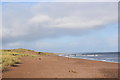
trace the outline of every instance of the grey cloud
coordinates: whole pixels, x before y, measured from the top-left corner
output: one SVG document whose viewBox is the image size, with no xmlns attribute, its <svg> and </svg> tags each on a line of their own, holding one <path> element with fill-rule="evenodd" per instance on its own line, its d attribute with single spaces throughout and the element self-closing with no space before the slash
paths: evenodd
<svg viewBox="0 0 120 80">
<path fill-rule="evenodd" d="M 116 23 L 117 19 L 117 8 L 116 3 L 32 3 L 34 4 L 28 3 L 19 3 L 9 4 L 8 2 L 8 5 L 4 5 L 3 8 L 3 43 L 5 44 L 11 42 L 15 42 L 19 41 L 23 42 L 28 41 L 35 41 L 39 39 L 39 40 L 47 38 L 60 37 L 70 35 L 68 36 L 73 36 L 82 35 L 91 30 L 102 27 L 107 24 L 109 24 Z"/>
</svg>

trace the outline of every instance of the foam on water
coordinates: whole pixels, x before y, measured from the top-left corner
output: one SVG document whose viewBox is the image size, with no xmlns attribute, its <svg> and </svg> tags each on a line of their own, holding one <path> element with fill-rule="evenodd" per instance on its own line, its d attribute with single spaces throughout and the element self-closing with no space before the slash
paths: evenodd
<svg viewBox="0 0 120 80">
<path fill-rule="evenodd" d="M 80 54 L 82 53 L 72 54 L 64 54 L 59 56 L 61 56 L 73 58 L 78 58 L 83 59 L 94 60 L 99 61 L 112 62 L 118 63 L 119 61 L 118 54 L 120 53 L 116 52 L 107 52 L 101 53 L 103 52 L 99 53 L 84 53 Z"/>
</svg>

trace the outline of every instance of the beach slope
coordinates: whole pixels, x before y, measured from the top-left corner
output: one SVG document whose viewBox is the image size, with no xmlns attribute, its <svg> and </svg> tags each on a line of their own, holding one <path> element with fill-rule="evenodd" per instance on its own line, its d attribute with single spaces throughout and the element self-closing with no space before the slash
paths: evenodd
<svg viewBox="0 0 120 80">
<path fill-rule="evenodd" d="M 14 66 L 9 68 L 8 71 L 3 73 L 3 78 L 118 78 L 118 64 L 116 63 L 104 62 L 100 61 L 96 61 L 81 59 L 68 58 L 52 55 L 43 55 L 35 58 L 27 57 L 26 56 L 21 58 L 21 64 L 17 64 Z"/>
</svg>

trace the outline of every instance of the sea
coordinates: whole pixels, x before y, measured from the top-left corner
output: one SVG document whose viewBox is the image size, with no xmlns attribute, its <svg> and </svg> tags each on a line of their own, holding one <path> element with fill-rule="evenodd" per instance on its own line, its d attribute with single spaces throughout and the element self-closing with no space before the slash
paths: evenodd
<svg viewBox="0 0 120 80">
<path fill-rule="evenodd" d="M 107 62 L 120 63 L 120 58 L 119 57 L 120 53 L 118 52 L 96 52 L 92 53 L 80 53 L 66 54 L 62 54 L 58 56 L 62 56 L 71 58 L 75 58 L 86 59 L 90 60 L 103 61 Z"/>
</svg>

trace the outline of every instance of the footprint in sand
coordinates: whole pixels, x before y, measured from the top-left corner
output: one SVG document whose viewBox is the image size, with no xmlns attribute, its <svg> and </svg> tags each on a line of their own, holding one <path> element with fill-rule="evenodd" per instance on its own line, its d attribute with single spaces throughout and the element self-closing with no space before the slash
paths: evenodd
<svg viewBox="0 0 120 80">
<path fill-rule="evenodd" d="M 69 71 L 69 72 L 76 73 L 78 72 L 71 70 L 69 70 Z"/>
<path fill-rule="evenodd" d="M 39 60 L 42 60 L 40 57 Z"/>
</svg>

